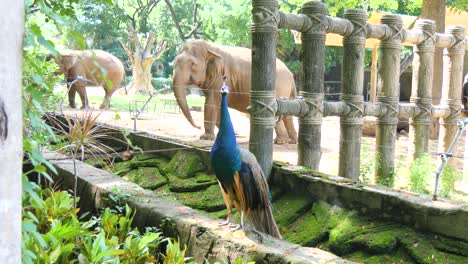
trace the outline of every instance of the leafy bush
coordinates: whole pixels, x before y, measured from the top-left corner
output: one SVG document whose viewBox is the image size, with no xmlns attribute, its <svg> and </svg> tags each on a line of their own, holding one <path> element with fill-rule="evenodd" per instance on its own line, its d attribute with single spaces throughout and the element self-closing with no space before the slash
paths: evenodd
<svg viewBox="0 0 468 264">
<path fill-rule="evenodd" d="M 147 228 L 143 234 L 137 229 L 132 227 L 134 212 L 126 205 L 125 214 L 114 213 L 110 208 L 106 208 L 98 215 L 86 221 L 78 217 L 79 209 L 75 209 L 73 205 L 73 197 L 65 191 L 54 191 L 50 189 L 41 189 L 35 186 L 34 190 L 23 195 L 23 215 L 22 228 L 23 238 L 22 263 L 75 263 L 77 258 L 80 263 L 139 263 L 158 262 L 163 256 L 158 250 L 163 238 L 156 228 Z"/>
<path fill-rule="evenodd" d="M 167 78 L 160 77 L 156 78 L 152 78 L 151 82 L 153 86 L 156 90 L 159 90 L 165 88 L 167 85 L 167 87 L 171 87 L 172 85 L 172 80 L 171 78 Z"/>
<path fill-rule="evenodd" d="M 429 155 L 424 155 L 419 158 L 414 160 L 410 167 L 410 171 L 409 180 L 410 180 L 409 185 L 411 191 L 419 193 L 428 193 L 427 187 L 430 180 L 435 171 L 435 167 L 432 163 L 431 159 Z"/>
<path fill-rule="evenodd" d="M 439 196 L 449 198 L 451 193 L 454 191 L 455 183 L 457 181 L 461 179 L 462 177 L 461 173 L 449 166 L 446 166 L 443 171 L 441 177 L 441 188 L 439 192 Z"/>
</svg>

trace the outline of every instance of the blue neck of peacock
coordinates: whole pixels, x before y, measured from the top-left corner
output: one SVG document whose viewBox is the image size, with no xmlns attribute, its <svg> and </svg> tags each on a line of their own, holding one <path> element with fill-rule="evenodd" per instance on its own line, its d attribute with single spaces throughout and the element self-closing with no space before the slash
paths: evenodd
<svg viewBox="0 0 468 264">
<path fill-rule="evenodd" d="M 236 139 L 235 134 L 231 120 L 228 108 L 227 99 L 227 94 L 223 93 L 222 95 L 221 104 L 220 128 L 218 134 L 217 139 L 219 138 L 227 145 L 231 145 L 231 143 L 234 148 L 236 145 Z"/>
</svg>

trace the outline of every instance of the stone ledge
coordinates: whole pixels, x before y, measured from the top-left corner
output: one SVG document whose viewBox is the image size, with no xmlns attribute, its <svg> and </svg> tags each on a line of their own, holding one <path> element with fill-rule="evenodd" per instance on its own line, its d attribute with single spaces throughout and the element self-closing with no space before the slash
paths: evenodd
<svg viewBox="0 0 468 264">
<path fill-rule="evenodd" d="M 468 242 L 468 204 L 444 199 L 433 201 L 432 196 L 393 190 L 381 186 L 361 184 L 342 177 L 324 174 L 299 166 L 275 166 L 272 181 L 273 186 L 280 186 L 286 191 L 302 192 L 315 200 L 320 200 L 349 209 L 356 210 L 363 214 L 382 219 L 389 219 L 424 231 L 436 233 Z"/>
<path fill-rule="evenodd" d="M 236 238 L 228 229 L 217 226 L 219 221 L 199 213 L 190 208 L 162 198 L 150 191 L 144 189 L 135 184 L 102 170 L 93 167 L 80 161 L 76 161 L 78 181 L 77 195 L 81 197 L 80 208 L 84 211 L 94 211 L 105 206 L 103 199 L 105 195 L 112 192 L 116 188 L 130 195 L 129 205 L 137 211 L 134 221 L 135 225 L 141 228 L 147 226 L 158 226 L 168 219 L 174 224 L 174 231 L 182 243 L 187 245 L 187 252 L 197 263 L 203 263 L 205 258 L 212 262 L 219 259 L 228 259 L 232 261 L 241 255 L 244 261 L 254 261 L 258 263 L 354 263 L 342 259 L 328 252 L 316 248 L 304 247 L 255 232 L 247 232 L 247 238 Z M 63 181 L 65 187 L 72 188 L 74 180 L 73 171 L 73 161 L 51 152 L 47 152 L 43 155 L 54 165 Z"/>
</svg>

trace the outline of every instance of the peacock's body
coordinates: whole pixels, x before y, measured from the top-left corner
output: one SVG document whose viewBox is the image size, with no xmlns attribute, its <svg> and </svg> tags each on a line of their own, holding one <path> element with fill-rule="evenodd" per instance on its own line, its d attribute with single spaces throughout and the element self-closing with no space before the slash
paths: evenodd
<svg viewBox="0 0 468 264">
<path fill-rule="evenodd" d="M 221 110 L 219 130 L 210 154 L 212 167 L 216 175 L 228 210 L 228 218 L 226 224 L 230 224 L 233 205 L 241 214 L 241 223 L 239 228 L 244 228 L 244 216 L 246 217 L 248 226 L 255 230 L 269 234 L 275 237 L 281 238 L 278 228 L 272 214 L 271 205 L 269 198 L 269 188 L 264 174 L 254 155 L 248 151 L 239 147 L 237 143 L 227 104 L 227 86 L 223 85 L 222 91 Z"/>
</svg>

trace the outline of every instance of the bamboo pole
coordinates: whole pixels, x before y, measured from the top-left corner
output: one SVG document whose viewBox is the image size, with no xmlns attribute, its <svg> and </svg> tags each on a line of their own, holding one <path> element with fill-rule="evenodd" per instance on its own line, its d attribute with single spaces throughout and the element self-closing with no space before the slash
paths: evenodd
<svg viewBox="0 0 468 264">
<path fill-rule="evenodd" d="M 412 154 L 414 159 L 421 157 L 424 153 L 428 153 L 429 147 L 429 130 L 432 123 L 431 113 L 432 103 L 432 84 L 434 65 L 435 39 L 435 25 L 434 21 L 425 19 L 416 21 L 415 28 L 421 30 L 426 35 L 426 39 L 413 47 L 414 55 L 413 61 L 412 92 L 410 102 L 415 104 L 421 110 L 421 113 L 410 118 L 410 142 L 413 142 L 409 150 Z"/>
<path fill-rule="evenodd" d="M 340 138 L 339 167 L 338 172 L 340 176 L 346 177 L 355 180 L 359 180 L 360 170 L 360 155 L 362 128 L 363 119 L 362 118 L 364 110 L 363 97 L 364 63 L 366 34 L 367 12 L 360 9 L 350 9 L 345 12 L 344 17 L 353 23 L 353 31 L 349 34 L 345 35 L 343 41 L 343 56 L 341 98 L 348 106 L 350 110 L 346 115 L 340 118 Z"/>
<path fill-rule="evenodd" d="M 275 124 L 275 119 L 276 109 L 274 108 L 276 101 L 275 90 L 276 68 L 276 40 L 277 26 L 278 4 L 278 0 L 252 0 L 252 66 L 250 104 L 250 138 L 249 149 L 256 157 L 266 176 L 269 177 L 272 166 L 273 142 L 273 131 Z"/>
<path fill-rule="evenodd" d="M 389 27 L 387 33 L 388 37 L 382 40 L 380 43 L 381 52 L 380 53 L 379 84 L 381 84 L 378 98 L 378 102 L 388 109 L 384 116 L 378 118 L 377 134 L 376 139 L 377 147 L 376 164 L 376 179 L 377 183 L 389 186 L 393 185 L 396 131 L 398 122 L 399 83 L 400 56 L 401 52 L 401 43 L 403 38 L 402 31 L 403 22 L 401 17 L 397 15 L 389 15 L 382 16 L 381 23 Z"/>
<path fill-rule="evenodd" d="M 303 84 L 300 93 L 309 107 L 309 113 L 299 119 L 298 157 L 298 164 L 318 170 L 321 156 L 321 129 L 323 110 L 324 79 L 325 61 L 325 40 L 326 32 L 323 24 L 327 11 L 323 3 L 317 2 L 305 2 L 302 7 L 301 12 L 309 16 L 312 23 L 310 28 L 302 33 L 302 67 L 301 71 Z"/>
<path fill-rule="evenodd" d="M 448 29 L 450 35 L 452 35 L 454 39 L 458 40 L 454 45 L 444 50 L 444 58 L 443 79 L 441 104 L 449 105 L 450 114 L 444 118 L 440 120 L 439 152 L 446 152 L 450 145 L 458 130 L 456 122 L 461 117 L 461 106 L 460 97 L 462 93 L 463 71 L 463 60 L 465 51 L 464 34 L 465 30 L 463 26 L 453 26 Z M 454 166 L 455 159 L 450 159 L 448 164 Z"/>
</svg>

